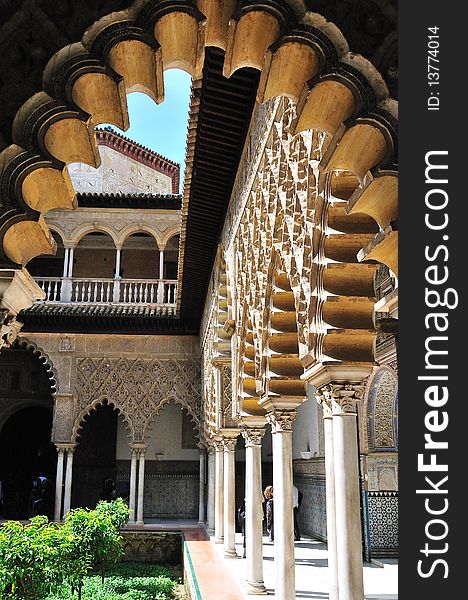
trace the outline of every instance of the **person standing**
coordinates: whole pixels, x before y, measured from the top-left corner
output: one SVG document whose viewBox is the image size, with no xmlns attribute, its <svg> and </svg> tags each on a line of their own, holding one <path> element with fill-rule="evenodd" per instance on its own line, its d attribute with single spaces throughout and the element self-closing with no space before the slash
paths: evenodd
<svg viewBox="0 0 468 600">
<path fill-rule="evenodd" d="M 246 502 L 244 498 L 237 512 L 238 516 L 238 524 L 241 530 L 243 538 L 243 558 L 246 558 L 246 543 L 245 526 L 246 506 Z"/>
<path fill-rule="evenodd" d="M 301 538 L 300 534 L 300 530 L 298 522 L 298 511 L 300 506 L 302 502 L 303 495 L 301 491 L 294 485 L 292 489 L 293 495 L 293 503 L 294 525 L 294 540 L 299 542 Z"/>
<path fill-rule="evenodd" d="M 264 495 L 266 499 L 266 525 L 267 531 L 269 535 L 269 539 L 272 543 L 274 540 L 274 532 L 273 509 L 273 486 L 270 485 L 265 488 Z"/>
</svg>

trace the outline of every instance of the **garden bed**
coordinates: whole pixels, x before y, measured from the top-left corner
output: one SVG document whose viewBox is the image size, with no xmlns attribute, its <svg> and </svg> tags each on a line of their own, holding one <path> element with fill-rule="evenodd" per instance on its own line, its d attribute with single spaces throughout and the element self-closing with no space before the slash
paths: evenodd
<svg viewBox="0 0 468 600">
<path fill-rule="evenodd" d="M 90 574 L 84 581 L 81 596 L 82 600 L 170 600 L 175 599 L 184 600 L 183 587 L 181 583 L 181 574 L 178 570 L 155 565 L 136 563 L 124 563 L 113 566 L 104 579 L 99 575 Z M 79 597 L 76 591 L 74 594 L 69 584 L 65 583 L 56 593 L 48 596 L 47 600 L 72 600 Z"/>
</svg>

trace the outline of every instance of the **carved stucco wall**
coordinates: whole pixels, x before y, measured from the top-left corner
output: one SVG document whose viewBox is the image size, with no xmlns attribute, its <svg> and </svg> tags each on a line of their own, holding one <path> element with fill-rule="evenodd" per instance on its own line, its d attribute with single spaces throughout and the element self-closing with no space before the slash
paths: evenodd
<svg viewBox="0 0 468 600">
<path fill-rule="evenodd" d="M 366 459 L 368 482 L 368 489 L 372 491 L 393 491 L 398 490 L 398 382 L 396 372 L 390 366 L 383 366 L 376 369 L 369 379 L 364 400 L 363 416 L 366 424 L 364 431 L 366 436 L 368 454 Z"/>
<path fill-rule="evenodd" d="M 105 193 L 136 194 L 141 193 L 150 194 L 172 194 L 172 181 L 171 177 L 122 154 L 111 148 L 100 145 L 99 152 L 101 159 L 101 165 L 96 169 L 82 163 L 74 163 L 68 167 L 75 191 L 81 193 Z"/>
<path fill-rule="evenodd" d="M 81 422 L 94 406 L 105 401 L 115 406 L 121 413 L 130 431 L 130 441 L 145 441 L 153 421 L 166 403 L 174 402 L 186 408 L 196 428 L 200 431 L 201 413 L 201 388 L 199 346 L 198 338 L 194 336 L 148 336 L 81 334 L 68 335 L 43 333 L 34 333 L 20 339 L 35 343 L 46 351 L 57 376 L 57 390 L 55 403 L 53 437 L 55 441 L 77 441 Z"/>
</svg>

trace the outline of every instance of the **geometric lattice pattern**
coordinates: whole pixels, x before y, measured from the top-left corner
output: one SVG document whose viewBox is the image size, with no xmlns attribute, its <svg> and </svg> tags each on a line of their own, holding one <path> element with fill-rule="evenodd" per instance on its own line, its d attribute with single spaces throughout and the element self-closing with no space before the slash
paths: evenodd
<svg viewBox="0 0 468 600">
<path fill-rule="evenodd" d="M 103 358 L 83 358 L 77 360 L 77 385 L 76 392 L 78 404 L 74 430 L 74 437 L 83 419 L 93 407 L 105 400 L 114 405 L 121 414 L 130 430 L 133 442 L 144 442 L 149 434 L 151 425 L 161 409 L 166 404 L 172 402 L 182 405 L 191 416 L 199 432 L 200 430 L 200 365 L 196 360 L 162 359 Z"/>
<path fill-rule="evenodd" d="M 367 492 L 368 501 L 369 529 L 371 545 L 371 552 L 372 556 L 395 556 L 398 549 L 398 491 L 392 492 Z"/>
</svg>

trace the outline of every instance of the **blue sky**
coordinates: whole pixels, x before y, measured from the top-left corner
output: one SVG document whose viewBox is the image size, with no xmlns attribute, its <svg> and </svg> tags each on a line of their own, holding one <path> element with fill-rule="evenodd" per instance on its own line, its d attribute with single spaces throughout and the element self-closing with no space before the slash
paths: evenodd
<svg viewBox="0 0 468 600">
<path fill-rule="evenodd" d="M 181 175 L 184 168 L 190 94 L 191 78 L 187 73 L 178 69 L 171 69 L 164 72 L 165 96 L 163 103 L 158 105 L 147 96 L 141 93 L 132 93 L 127 96 L 130 126 L 124 135 L 176 162 L 181 164 Z"/>
</svg>

